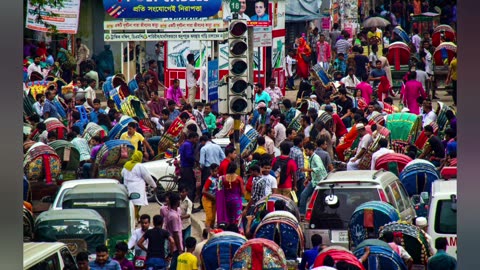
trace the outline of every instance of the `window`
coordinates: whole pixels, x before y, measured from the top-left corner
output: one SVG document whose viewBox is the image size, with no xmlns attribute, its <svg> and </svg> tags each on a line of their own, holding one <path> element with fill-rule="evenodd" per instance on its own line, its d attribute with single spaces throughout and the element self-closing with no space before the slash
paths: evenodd
<svg viewBox="0 0 480 270">
<path fill-rule="evenodd" d="M 69 267 L 69 269 L 76 269 L 76 264 L 74 259 L 70 252 L 67 248 L 63 248 L 60 252 L 64 263 L 65 267 Z"/>
<path fill-rule="evenodd" d="M 397 208 L 398 208 L 398 205 L 397 207 L 396 202 L 394 197 L 392 193 L 392 191 L 390 187 L 386 187 L 385 192 L 387 196 L 389 203 L 393 206 Z"/>
<path fill-rule="evenodd" d="M 358 206 L 369 201 L 376 201 L 380 200 L 377 189 L 369 188 L 358 189 L 358 188 L 338 188 L 334 190 L 334 194 L 338 197 L 339 201 L 338 207 L 331 207 L 325 204 L 325 197 L 330 194 L 330 189 L 322 189 L 318 190 L 318 194 L 315 203 L 310 224 L 314 224 L 316 229 L 332 229 L 343 230 L 348 229 L 348 224 L 353 213 Z"/>
<path fill-rule="evenodd" d="M 411 207 L 413 207 L 412 202 L 409 198 L 408 193 L 402 183 L 397 182 L 397 184 L 399 187 L 400 192 L 403 198 L 405 204 L 405 208 L 407 209 Z"/>
<path fill-rule="evenodd" d="M 457 234 L 457 217 L 456 212 L 451 209 L 452 202 L 449 200 L 439 200 L 437 204 L 436 211 L 434 228 L 436 233 L 447 234 Z"/>
<path fill-rule="evenodd" d="M 390 186 L 392 189 L 393 195 L 395 199 L 396 204 L 399 211 L 399 212 L 403 212 L 405 209 L 406 208 L 404 204 L 403 199 L 400 192 L 401 192 L 397 182 L 395 182 Z"/>
<path fill-rule="evenodd" d="M 38 263 L 32 267 L 27 270 L 61 270 L 60 262 L 59 261 L 58 254 L 56 253 Z"/>
</svg>

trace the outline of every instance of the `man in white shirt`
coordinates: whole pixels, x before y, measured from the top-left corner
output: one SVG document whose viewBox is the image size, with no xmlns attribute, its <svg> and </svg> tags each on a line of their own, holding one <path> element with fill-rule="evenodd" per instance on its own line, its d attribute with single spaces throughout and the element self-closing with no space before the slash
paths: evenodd
<svg viewBox="0 0 480 270">
<path fill-rule="evenodd" d="M 426 239 L 429 244 L 430 248 L 429 249 L 431 254 L 435 254 L 435 252 L 433 248 L 434 247 L 431 236 L 428 233 L 427 235 L 428 222 L 426 218 L 424 217 L 417 217 L 415 220 L 415 225 L 423 231 Z"/>
<path fill-rule="evenodd" d="M 189 104 L 193 105 L 195 102 L 196 95 L 197 89 L 197 75 L 195 72 L 195 61 L 194 54 L 191 53 L 187 55 L 187 60 L 188 62 L 186 66 L 186 79 L 188 90 L 188 100 Z"/>
<path fill-rule="evenodd" d="M 348 90 L 353 93 L 353 92 L 356 88 L 359 83 L 360 85 L 360 81 L 355 75 L 355 71 L 353 68 L 349 68 L 348 70 L 348 74 L 346 77 L 342 78 L 340 82 L 346 86 L 344 87 Z"/>
<path fill-rule="evenodd" d="M 429 46 L 429 42 L 428 41 L 424 41 L 423 44 L 424 44 L 424 48 L 423 50 L 425 53 L 426 54 L 425 59 L 425 70 L 429 75 L 433 75 L 433 60 L 432 55 L 428 49 L 425 49 Z"/>
<path fill-rule="evenodd" d="M 278 148 L 282 142 L 286 139 L 286 128 L 284 124 L 283 123 L 285 120 L 285 116 L 284 114 L 280 114 L 280 119 L 279 123 L 276 124 L 274 128 L 275 140 L 275 146 Z"/>
<path fill-rule="evenodd" d="M 423 111 L 422 115 L 422 119 L 423 127 L 429 125 L 437 120 L 437 116 L 433 110 L 432 106 L 431 101 L 428 100 L 424 100 L 422 105 Z"/>
<path fill-rule="evenodd" d="M 373 153 L 371 163 L 371 170 L 375 170 L 376 161 L 382 156 L 386 154 L 393 153 L 394 153 L 394 151 L 390 149 L 386 148 L 388 147 L 388 140 L 384 138 L 381 138 L 379 141 L 379 147 L 380 147 L 377 151 Z"/>
<path fill-rule="evenodd" d="M 34 62 L 28 66 L 27 71 L 28 77 L 29 79 L 33 71 L 40 73 L 39 74 L 43 76 L 43 71 L 41 67 L 40 66 L 40 57 L 35 57 L 34 60 Z"/>
<path fill-rule="evenodd" d="M 164 81 L 164 69 L 163 71 L 164 63 L 164 43 L 163 41 L 159 41 L 155 46 L 155 53 L 157 57 L 157 61 L 158 73 L 159 81 L 163 83 Z"/>
<path fill-rule="evenodd" d="M 84 103 L 84 107 L 88 110 L 92 110 L 94 105 L 93 104 L 93 100 L 97 99 L 96 98 L 96 93 L 94 89 L 95 89 L 96 85 L 96 81 L 93 79 L 89 79 L 87 80 L 88 86 L 85 90 L 85 94 L 86 102 Z"/>
<path fill-rule="evenodd" d="M 295 51 L 292 49 L 291 48 L 288 52 L 288 54 L 285 58 L 284 65 L 285 75 L 287 79 L 287 88 L 290 89 L 295 90 L 294 82 L 293 69 L 292 70 L 293 65 L 295 62 L 294 58 L 295 54 Z"/>
<path fill-rule="evenodd" d="M 262 176 L 261 176 L 265 181 L 265 195 L 263 196 L 268 196 L 271 194 L 276 193 L 277 189 L 277 179 L 273 176 L 270 173 L 272 168 L 271 163 L 267 160 L 263 160 L 261 163 L 261 170 Z"/>
<path fill-rule="evenodd" d="M 421 40 L 421 37 L 419 35 L 419 31 L 416 27 L 414 30 L 414 35 L 412 37 L 412 44 L 415 46 L 417 54 L 420 50 Z"/>
<path fill-rule="evenodd" d="M 366 132 L 365 126 L 361 123 L 360 123 L 356 125 L 356 130 L 357 128 L 358 135 L 361 139 L 359 143 L 357 148 L 356 155 L 352 158 L 351 158 L 347 164 L 347 171 L 358 170 L 358 167 L 361 159 L 368 150 L 368 148 L 372 142 L 373 140 L 371 135 Z"/>
<path fill-rule="evenodd" d="M 232 117 L 227 114 L 222 114 L 222 119 L 223 117 L 224 123 L 222 128 L 215 136 L 215 138 L 226 138 L 228 137 L 230 132 L 233 128 L 234 124 L 234 120 Z"/>
<path fill-rule="evenodd" d="M 148 229 L 154 228 L 150 226 L 150 216 L 147 214 L 143 214 L 140 217 L 139 225 L 140 223 L 140 228 L 135 229 L 131 237 L 128 242 L 128 248 L 130 249 L 135 248 L 135 255 L 138 256 L 146 256 L 146 252 L 141 249 L 137 244 L 144 234 Z M 146 248 L 148 247 L 148 240 L 147 240 L 143 243 Z"/>
</svg>

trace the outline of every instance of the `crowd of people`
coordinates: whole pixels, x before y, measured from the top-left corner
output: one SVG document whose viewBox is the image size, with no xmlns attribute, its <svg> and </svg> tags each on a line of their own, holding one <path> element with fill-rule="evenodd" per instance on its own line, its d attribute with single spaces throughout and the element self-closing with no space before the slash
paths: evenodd
<svg viewBox="0 0 480 270">
<path fill-rule="evenodd" d="M 162 98 L 158 93 L 163 83 L 158 59 L 149 61 L 147 72 L 135 74 L 136 88 L 123 94 L 136 96 L 146 109 L 149 118 L 131 122 L 120 138 L 131 142 L 136 150 L 122 170 L 124 182 L 130 192 L 138 192 L 143 195 L 135 201 L 137 219 L 140 225 L 128 243 L 117 243 L 115 259 L 109 259 L 107 246 L 97 246 L 97 259 L 88 266 L 88 254 L 80 253 L 77 257 L 78 269 L 133 269 L 133 265 L 124 257 L 130 248 L 147 256 L 147 265 L 163 269 L 170 261 L 170 269 L 196 269 L 201 268 L 199 254 L 210 233 L 219 229 L 237 232 L 251 239 L 255 220 L 248 210 L 262 199 L 272 194 L 282 194 L 297 203 L 303 220 L 308 200 L 318 183 L 334 170 L 351 170 L 374 169 L 376 161 L 382 156 L 396 151 L 385 137 L 385 119 L 391 113 L 406 112 L 421 116 L 423 131 L 428 141 L 420 150 L 414 143 L 405 147 L 402 152 L 413 159 L 423 159 L 431 162 L 439 169 L 457 164 L 457 124 L 454 109 L 445 111 L 447 122 L 443 130 L 436 130 L 437 113 L 432 102 L 437 97 L 429 82 L 433 76 L 431 39 L 427 31 L 421 39 L 418 29 L 413 29 L 411 49 L 418 61 L 410 66 L 399 92 L 394 92 L 390 67 L 387 57 L 393 28 L 381 29 L 375 27 L 363 30 L 355 38 L 335 24 L 329 33 L 319 33 L 317 29 L 297 39 L 295 48 L 288 51 L 285 69 L 288 89 L 296 89 L 295 78 L 301 79 L 296 100 L 287 99 L 274 78 L 269 81 L 266 87 L 260 83 L 255 83 L 254 111 L 242 120 L 244 126 L 251 126 L 258 134 L 252 151 L 238 154 L 233 137 L 234 121 L 231 115 L 218 113 L 211 108 L 215 105 L 204 101 L 195 101 L 195 91 L 199 82 L 193 71 L 187 74 L 187 85 L 191 91 L 187 98 L 183 93 L 178 79 L 173 80 Z M 96 177 L 95 159 L 99 150 L 109 138 L 96 136 L 87 141 L 82 136 L 88 122 L 97 123 L 107 134 L 121 121 L 122 113 L 113 100 L 107 100 L 107 108 L 102 108 L 97 92 L 111 69 L 104 66 L 101 75 L 95 62 L 89 60 L 89 49 L 78 40 L 76 62 L 61 48 L 57 54 L 57 64 L 53 59 L 53 52 L 41 44 L 37 47 L 28 42 L 24 51 L 26 55 L 25 67 L 26 81 L 37 81 L 71 72 L 71 80 L 65 80 L 74 91 L 69 97 L 54 87 L 48 87 L 44 94 L 35 95 L 35 114 L 24 118 L 24 122 L 32 126 L 32 133 L 24 135 L 24 152 L 35 142 L 49 143 L 59 138 L 55 131 L 48 132 L 44 120 L 55 117 L 65 123 L 68 133 L 66 137 L 81 153 L 80 175 L 84 178 Z M 179 191 L 167 195 L 167 202 L 153 218 L 153 227 L 150 226 L 150 215 L 140 215 L 140 207 L 148 204 L 145 195 L 146 184 L 156 189 L 157 185 L 141 163 L 155 159 L 155 151 L 149 143 L 148 136 L 163 136 L 176 119 L 180 119 L 184 127 L 175 144 L 180 156 Z M 401 0 L 393 2 L 393 12 L 386 14 L 381 10 L 372 11 L 371 16 L 382 14 L 391 16 L 392 26 L 409 24 Z M 434 242 L 438 253 L 430 258 L 429 269 L 439 269 L 441 262 L 456 263 L 445 254 L 446 240 L 440 237 Z M 304 253 L 300 269 L 311 267 L 316 255 L 325 247 L 319 234 L 312 237 L 313 249 Z M 192 214 L 204 210 L 206 215 L 203 239 L 191 238 Z M 327 85 L 311 74 L 310 67 L 318 63 L 324 70 L 332 72 L 337 83 Z M 456 106 L 457 57 L 449 62 L 448 84 L 452 84 L 453 105 Z M 402 248 L 394 243 L 393 236 L 387 235 L 383 238 L 408 263 L 411 259 Z M 214 142 L 213 138 L 230 138 L 230 143 L 224 149 Z M 331 258 L 326 258 L 324 264 L 332 269 L 343 269 L 341 264 L 330 263 Z M 418 1 L 411 1 L 407 9 L 424 9 L 425 5 L 418 6 Z M 66 113 L 62 118 L 55 100 L 59 101 Z M 83 120 L 79 106 L 84 108 L 89 118 Z M 379 144 L 373 153 L 368 153 L 375 141 Z M 365 43 L 371 52 L 368 56 L 363 53 Z M 362 164 L 368 154 L 371 158 L 367 165 Z M 400 103 L 394 106 L 394 98 L 400 96 Z M 305 110 L 298 110 L 303 103 L 309 104 Z M 377 55 L 381 43 L 383 48 L 382 55 Z M 283 209 L 280 203 L 275 205 L 275 210 Z M 187 57 L 191 66 L 193 54 Z M 169 254 L 165 250 L 165 245 L 169 246 Z"/>
</svg>

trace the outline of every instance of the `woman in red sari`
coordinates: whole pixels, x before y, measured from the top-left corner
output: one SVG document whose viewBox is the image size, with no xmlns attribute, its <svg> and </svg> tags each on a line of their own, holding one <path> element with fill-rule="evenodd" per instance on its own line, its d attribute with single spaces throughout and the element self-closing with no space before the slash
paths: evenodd
<svg viewBox="0 0 480 270">
<path fill-rule="evenodd" d="M 311 57 L 312 51 L 310 47 L 307 43 L 304 37 L 300 37 L 302 38 L 299 38 L 299 45 L 297 51 L 296 59 L 297 63 L 297 76 L 303 79 L 308 79 L 309 75 L 310 65 Z M 309 59 L 310 61 L 308 61 L 304 61 Z"/>
<path fill-rule="evenodd" d="M 343 143 L 342 140 L 336 148 L 336 150 L 337 156 L 339 161 L 346 161 L 345 158 L 344 151 L 350 148 L 351 147 L 358 136 L 358 131 L 357 133 L 356 125 L 353 125 L 349 132 L 343 137 Z"/>
</svg>

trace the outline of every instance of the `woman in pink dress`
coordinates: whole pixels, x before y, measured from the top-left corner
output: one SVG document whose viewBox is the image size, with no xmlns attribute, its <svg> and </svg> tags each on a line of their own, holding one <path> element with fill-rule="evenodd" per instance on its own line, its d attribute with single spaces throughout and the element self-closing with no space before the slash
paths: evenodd
<svg viewBox="0 0 480 270">
<path fill-rule="evenodd" d="M 420 106 L 417 100 L 420 96 L 424 99 L 428 97 L 421 83 L 416 80 L 416 73 L 417 72 L 413 71 L 408 74 L 408 80 L 403 87 L 401 95 L 402 95 L 401 99 L 405 107 L 407 107 L 411 113 L 419 115 L 420 113 Z"/>
</svg>

